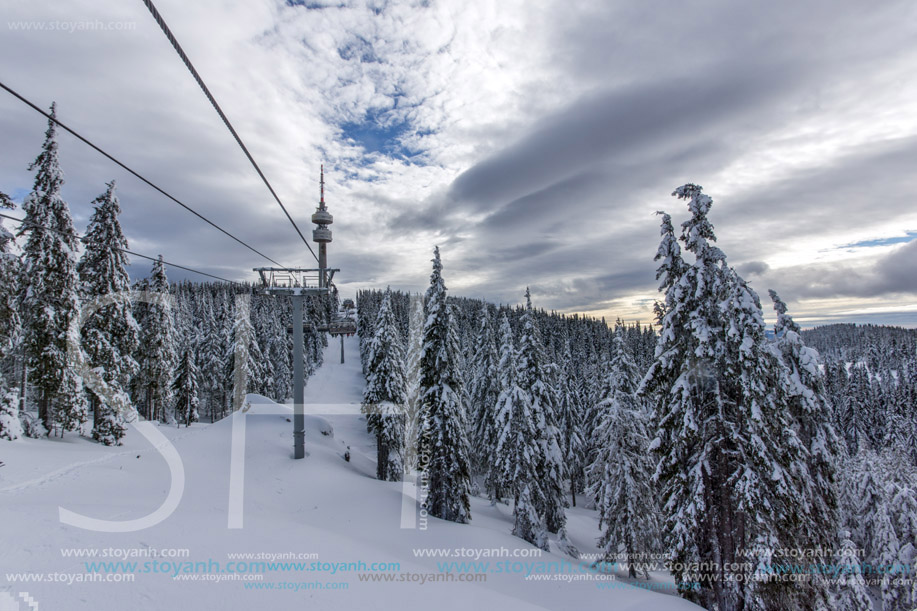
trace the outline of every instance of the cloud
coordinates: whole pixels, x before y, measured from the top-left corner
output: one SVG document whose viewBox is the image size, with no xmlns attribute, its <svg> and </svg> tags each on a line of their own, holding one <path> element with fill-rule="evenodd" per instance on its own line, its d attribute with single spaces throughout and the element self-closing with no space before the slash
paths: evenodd
<svg viewBox="0 0 917 611">
<path fill-rule="evenodd" d="M 740 275 L 745 276 L 759 276 L 768 271 L 770 267 L 766 262 L 760 261 L 752 261 L 738 265 L 736 268 Z"/>
<path fill-rule="evenodd" d="M 917 240 L 896 248 L 866 265 L 855 266 L 841 263 L 827 263 L 811 265 L 803 265 L 771 270 L 766 276 L 766 281 L 782 294 L 786 294 L 796 300 L 803 299 L 834 297 L 874 297 L 893 294 L 898 295 L 917 296 L 917 271 L 914 264 L 917 259 Z"/>
<path fill-rule="evenodd" d="M 617 160 L 639 158 L 673 144 L 687 149 L 687 139 L 706 136 L 712 124 L 719 128 L 740 110 L 747 112 L 767 102 L 775 93 L 771 78 L 761 73 L 750 74 L 738 66 L 722 66 L 721 71 L 703 83 L 687 78 L 651 82 L 590 96 L 575 102 L 557 114 L 540 122 L 534 130 L 517 142 L 461 174 L 451 185 L 449 194 L 452 198 L 478 206 L 518 197 L 565 179 L 612 157 Z"/>
<path fill-rule="evenodd" d="M 711 217 L 724 250 L 757 283 L 778 278 L 803 294 L 868 299 L 913 285 L 901 261 L 835 251 L 917 226 L 912 204 L 917 136 L 915 23 L 905 0 L 869 6 L 849 0 L 833 3 L 737 3 L 720 0 L 681 5 L 655 0 L 638 3 L 584 3 L 487 0 L 298 2 L 201 0 L 192 4 L 163 0 L 157 6 L 305 234 L 318 197 L 318 165 L 325 162 L 327 199 L 335 218 L 331 258 L 343 291 L 374 285 L 417 290 L 425 287 L 432 245 L 442 244 L 448 282 L 455 293 L 516 302 L 528 284 L 547 308 L 646 315 L 656 293 L 652 257 L 658 243 L 658 208 L 668 209 L 679 223 L 686 209 L 667 194 L 685 181 L 703 184 L 716 201 Z M 4 81 L 44 106 L 57 99 L 61 119 L 196 209 L 284 264 L 312 266 L 312 258 L 142 5 L 90 0 L 51 4 L 12 0 L 4 13 L 7 21 L 117 20 L 136 24 L 128 31 L 66 33 L 6 28 L 0 52 L 22 59 L 7 66 Z M 61 158 L 67 177 L 65 195 L 81 228 L 90 216 L 89 203 L 113 177 L 119 182 L 125 230 L 135 250 L 235 278 L 252 278 L 251 267 L 269 264 L 200 222 L 66 135 L 61 137 Z M 8 96 L 0 95 L 0 190 L 18 194 L 32 185 L 27 166 L 39 149 L 45 121 Z"/>
</svg>

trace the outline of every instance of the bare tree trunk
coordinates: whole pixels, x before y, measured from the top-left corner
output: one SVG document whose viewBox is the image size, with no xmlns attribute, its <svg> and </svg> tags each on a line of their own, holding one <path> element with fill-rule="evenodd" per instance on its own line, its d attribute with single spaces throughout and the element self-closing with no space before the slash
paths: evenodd
<svg viewBox="0 0 917 611">
<path fill-rule="evenodd" d="M 97 428 L 100 418 L 100 402 L 97 396 L 94 393 L 90 392 L 88 393 L 91 408 L 93 416 L 93 429 Z"/>
<path fill-rule="evenodd" d="M 381 434 L 377 434 L 377 479 L 381 480 L 385 480 L 388 451 L 382 439 Z"/>
<path fill-rule="evenodd" d="M 27 406 L 28 371 L 27 360 L 23 351 L 21 358 L 22 373 L 21 376 L 20 399 L 20 411 L 25 413 Z"/>
<path fill-rule="evenodd" d="M 50 435 L 51 429 L 51 421 L 49 405 L 49 401 L 46 390 L 41 389 L 38 403 L 39 411 L 39 418 L 45 426 L 48 435 Z"/>
</svg>

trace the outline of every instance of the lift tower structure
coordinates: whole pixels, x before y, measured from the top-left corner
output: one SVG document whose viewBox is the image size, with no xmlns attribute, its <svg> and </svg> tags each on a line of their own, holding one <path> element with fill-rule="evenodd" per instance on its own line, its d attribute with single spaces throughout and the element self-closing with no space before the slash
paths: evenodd
<svg viewBox="0 0 917 611">
<path fill-rule="evenodd" d="M 332 224 L 333 219 L 324 202 L 323 166 L 320 180 L 321 194 L 318 208 L 312 216 L 312 220 L 317 226 L 313 233 L 313 240 L 319 247 L 318 268 L 254 268 L 259 274 L 262 286 L 258 291 L 263 294 L 291 297 L 293 309 L 293 389 L 294 411 L 293 425 L 294 459 L 305 458 L 304 440 L 305 436 L 304 401 L 304 338 L 303 305 L 306 297 L 323 297 L 329 294 L 334 273 L 341 270 L 328 268 L 327 263 L 327 244 L 331 242 L 331 232 L 327 225 Z"/>
</svg>

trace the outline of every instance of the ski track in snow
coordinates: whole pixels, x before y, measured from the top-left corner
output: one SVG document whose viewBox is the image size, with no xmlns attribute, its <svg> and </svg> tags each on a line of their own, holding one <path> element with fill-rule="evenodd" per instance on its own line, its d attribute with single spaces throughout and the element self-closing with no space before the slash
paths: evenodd
<svg viewBox="0 0 917 611">
<path fill-rule="evenodd" d="M 94 459 L 77 462 L 50 472 L 37 478 L 20 482 L 4 488 L 0 488 L 0 493 L 13 493 L 32 488 L 36 488 L 57 480 L 77 470 L 90 465 L 94 465 L 111 461 L 117 458 L 143 451 L 156 450 L 157 453 L 168 444 L 164 442 L 159 444 L 113 452 Z M 201 429 L 196 428 L 170 438 L 169 443 L 179 440 L 196 433 Z M 128 433 L 140 437 L 141 435 L 129 429 Z"/>
</svg>

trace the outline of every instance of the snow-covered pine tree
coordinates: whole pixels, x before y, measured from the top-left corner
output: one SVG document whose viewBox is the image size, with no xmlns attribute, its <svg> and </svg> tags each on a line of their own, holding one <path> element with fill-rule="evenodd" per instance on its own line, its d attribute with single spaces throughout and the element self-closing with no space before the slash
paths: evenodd
<svg viewBox="0 0 917 611">
<path fill-rule="evenodd" d="M 324 349 L 328 344 L 328 334 L 319 331 L 314 324 L 308 332 L 304 334 L 304 353 L 306 360 L 305 372 L 307 377 L 312 375 L 322 364 L 324 355 Z M 318 297 L 314 297 L 307 300 L 304 310 L 304 322 L 320 320 L 329 320 L 337 310 L 331 307 L 331 303 L 337 303 L 337 299 Z"/>
<path fill-rule="evenodd" d="M 220 358 L 218 362 L 223 368 L 216 372 L 218 385 L 216 392 L 217 402 L 214 407 L 218 410 L 220 420 L 227 415 L 225 414 L 232 411 L 233 387 L 226 382 L 233 379 L 234 363 L 233 359 L 234 349 L 234 328 L 236 317 L 233 308 L 233 295 L 225 290 L 221 290 L 219 294 L 220 309 L 217 318 L 219 326 L 218 328 L 219 346 L 221 350 Z"/>
<path fill-rule="evenodd" d="M 77 266 L 83 296 L 90 308 L 81 328 L 81 342 L 89 367 L 98 373 L 105 390 L 99 395 L 90 388 L 88 392 L 93 419 L 92 437 L 105 445 L 120 445 L 126 429 L 122 409 L 131 404 L 126 389 L 139 367 L 133 356 L 138 347 L 139 328 L 132 314 L 130 282 L 125 266 L 130 263 L 124 250 L 129 246 L 119 223 L 120 206 L 113 181 L 107 184 L 107 190 L 93 201 L 95 208 L 85 236 L 85 250 Z"/>
<path fill-rule="evenodd" d="M 750 583 L 744 577 L 732 579 L 727 567 L 750 560 L 758 564 L 760 557 L 743 555 L 741 549 L 792 547 L 797 543 L 791 523 L 807 518 L 795 508 L 801 489 L 791 467 L 806 459 L 806 452 L 790 426 L 788 412 L 777 391 L 780 361 L 765 340 L 763 317 L 757 295 L 725 264 L 725 255 L 711 243 L 716 239 L 707 216 L 712 201 L 698 186 L 688 184 L 672 193 L 687 201 L 692 218 L 683 224 L 681 240 L 696 259 L 678 274 L 670 227 L 664 216 L 663 241 L 656 259 L 665 259 L 658 272 L 667 299 L 659 309 L 661 330 L 653 364 L 641 384 L 641 393 L 654 400 L 656 432 L 650 447 L 659 457 L 654 477 L 660 485 L 670 559 L 678 566 L 712 567 L 688 578 L 686 571 L 674 572 L 681 595 L 709 609 L 774 608 L 782 604 L 795 605 L 787 583 L 767 579 Z"/>
<path fill-rule="evenodd" d="M 15 236 L 3 226 L 3 220 L 0 216 L 0 361 L 8 357 L 15 345 L 20 329 L 20 319 L 17 306 L 20 265 L 20 258 L 12 252 L 12 247 L 15 242 Z M 11 210 L 16 206 L 5 193 L 0 192 L 0 209 Z"/>
<path fill-rule="evenodd" d="M 227 359 L 232 372 L 233 385 L 232 390 L 232 411 L 238 411 L 244 406 L 246 394 L 258 387 L 258 381 L 261 376 L 261 361 L 263 360 L 251 320 L 251 294 L 240 294 L 235 296 L 235 303 L 232 333 L 232 346 Z"/>
<path fill-rule="evenodd" d="M 287 318 L 286 303 L 276 298 L 273 302 L 276 311 L 271 322 L 271 336 L 269 342 L 268 353 L 273 363 L 274 385 L 274 397 L 277 402 L 283 403 L 292 396 L 292 334 L 287 333 Z"/>
<path fill-rule="evenodd" d="M 138 366 L 137 374 L 129 381 L 131 396 L 134 404 L 138 406 L 139 415 L 147 419 L 151 418 L 148 412 L 149 403 L 142 358 L 143 348 L 138 340 L 138 346 L 133 356 Z M 133 304 L 132 314 L 139 329 L 139 338 L 142 339 L 143 330 L 147 325 L 146 321 L 152 306 L 145 301 L 149 294 L 149 278 L 141 278 L 133 283 L 134 295 L 139 297 Z"/>
<path fill-rule="evenodd" d="M 500 390 L 497 369 L 498 359 L 496 343 L 493 331 L 489 306 L 484 302 L 481 307 L 480 322 L 471 361 L 470 401 L 472 416 L 471 446 L 474 471 L 479 474 L 487 472 L 488 464 L 492 459 L 496 444 L 496 432 L 494 408 Z"/>
<path fill-rule="evenodd" d="M 594 432 L 595 444 L 599 451 L 595 461 L 588 469 L 589 492 L 594 499 L 599 513 L 599 526 L 605 528 L 598 542 L 604 554 L 603 561 L 611 564 L 627 558 L 630 577 L 638 577 L 637 562 L 642 558 L 655 557 L 659 550 L 659 535 L 658 512 L 652 478 L 655 466 L 648 451 L 649 444 L 647 414 L 636 398 L 636 386 L 632 377 L 634 367 L 624 345 L 623 328 L 618 326 L 614 337 L 613 350 L 608 386 L 611 393 L 597 406 L 601 419 Z"/>
<path fill-rule="evenodd" d="M 193 340 L 184 351 L 178 365 L 173 384 L 173 389 L 175 396 L 175 404 L 176 418 L 179 424 L 184 423 L 186 427 L 199 420 L 198 410 L 200 389 L 198 380 L 199 374 L 194 355 L 198 342 Z"/>
<path fill-rule="evenodd" d="M 147 296 L 150 301 L 140 321 L 141 337 L 138 362 L 140 366 L 139 375 L 146 397 L 146 415 L 147 419 L 170 423 L 174 422 L 173 407 L 174 400 L 173 387 L 173 378 L 176 361 L 174 331 L 170 287 L 162 256 L 154 262 L 148 284 Z"/>
<path fill-rule="evenodd" d="M 867 430 L 867 414 L 869 399 L 870 382 L 868 370 L 864 364 L 854 364 L 850 369 L 847 378 L 847 384 L 843 394 L 843 401 L 839 409 L 840 430 L 844 436 L 848 452 L 852 456 L 856 455 L 860 450 L 876 450 L 881 449 L 870 446 Z"/>
<path fill-rule="evenodd" d="M 649 447 L 659 456 L 654 478 L 660 484 L 670 560 L 680 563 L 699 563 L 713 555 L 716 538 L 710 518 L 716 515 L 708 484 L 709 474 L 700 471 L 698 464 L 714 431 L 706 432 L 708 418 L 703 412 L 706 396 L 714 386 L 711 367 L 695 362 L 694 350 L 697 340 L 693 335 L 692 322 L 705 329 L 710 320 L 720 326 L 715 308 L 721 297 L 720 251 L 708 246 L 707 240 L 714 236 L 704 225 L 709 197 L 693 204 L 701 189 L 695 187 L 689 191 L 684 187 L 674 193 L 680 197 L 692 197 L 692 211 L 695 229 L 689 247 L 698 256 L 693 268 L 683 265 L 669 215 L 663 213 L 662 238 L 655 260 L 663 260 L 656 273 L 665 301 L 656 305 L 657 322 L 661 327 L 654 360 L 638 391 L 654 401 L 654 416 L 657 432 Z M 676 585 L 683 596 L 706 606 L 720 603 L 719 610 L 725 611 L 723 595 L 718 592 L 694 592 L 681 573 L 675 572 Z M 696 357 L 706 356 L 709 361 L 714 350 L 708 349 Z M 702 300 L 695 299 L 692 284 L 696 286 Z"/>
<path fill-rule="evenodd" d="M 462 403 L 463 385 L 459 375 L 459 349 L 443 279 L 439 248 L 434 249 L 433 269 L 430 285 L 426 293 L 423 355 L 421 362 L 421 416 L 423 424 L 419 446 L 419 462 L 429 489 L 425 503 L 430 515 L 463 524 L 470 520 L 470 469 L 464 407 Z"/>
<path fill-rule="evenodd" d="M 537 509 L 537 501 L 533 499 L 533 491 L 537 485 L 532 482 L 523 484 L 514 502 L 514 525 L 512 534 L 528 542 L 545 551 L 549 551 L 547 534 L 542 520 Z"/>
<path fill-rule="evenodd" d="M 530 294 L 527 287 L 525 309 L 522 316 L 517 355 L 518 385 L 531 402 L 531 416 L 534 422 L 540 451 L 536 457 L 536 468 L 543 495 L 534 501 L 545 503 L 536 507 L 542 517 L 549 532 L 556 533 L 565 526 L 566 519 L 564 510 L 566 506 L 565 489 L 566 471 L 560 442 L 557 415 L 557 394 L 550 382 L 550 377 L 547 372 L 543 346 L 531 302 Z"/>
<path fill-rule="evenodd" d="M 896 482 L 892 491 L 890 506 L 893 510 L 893 517 L 895 521 L 895 528 L 900 546 L 898 552 L 898 561 L 902 567 L 914 567 L 917 560 L 917 491 L 914 486 L 917 482 L 913 481 Z M 917 581 L 912 580 L 910 588 L 904 587 L 901 593 L 901 601 L 908 608 L 917 607 Z"/>
<path fill-rule="evenodd" d="M 808 494 L 797 502 L 808 505 L 805 509 L 809 517 L 803 523 L 808 531 L 800 533 L 809 548 L 831 548 L 836 534 L 835 526 L 838 522 L 838 509 L 836 467 L 840 450 L 840 442 L 831 423 L 832 415 L 826 396 L 824 376 L 820 369 L 818 352 L 806 346 L 800 335 L 801 330 L 787 312 L 787 307 L 774 290 L 768 291 L 778 316 L 775 328 L 775 339 L 788 375 L 780 386 L 786 394 L 792 420 L 797 434 L 809 454 L 805 472 L 798 474 L 807 482 Z"/>
<path fill-rule="evenodd" d="M 510 446 L 511 430 L 513 414 L 516 410 L 515 401 L 528 400 L 516 384 L 516 352 L 513 332 L 505 312 L 500 315 L 497 341 L 498 347 L 497 379 L 499 392 L 493 409 L 494 415 L 495 443 L 492 453 L 488 459 L 485 477 L 485 489 L 493 505 L 502 500 L 506 492 L 511 493 L 515 499 L 516 492 L 506 474 L 515 472 L 515 449 Z"/>
<path fill-rule="evenodd" d="M 858 559 L 858 550 L 850 538 L 850 532 L 845 529 L 841 529 L 839 534 L 840 544 L 838 551 L 836 564 L 837 578 L 836 592 L 831 601 L 831 607 L 837 611 L 860 611 L 873 609 L 873 604 L 869 594 L 869 589 L 862 572 L 862 564 Z"/>
<path fill-rule="evenodd" d="M 409 297 L 410 301 L 409 328 L 405 350 L 406 395 L 405 410 L 406 421 L 405 434 L 405 466 L 410 471 L 417 469 L 417 452 L 420 432 L 422 427 L 421 415 L 421 393 L 420 388 L 421 370 L 420 366 L 423 352 L 424 316 L 424 301 L 422 295 L 413 294 Z"/>
<path fill-rule="evenodd" d="M 545 505 L 537 467 L 542 450 L 532 411 L 530 397 L 517 385 L 517 353 L 514 346 L 513 333 L 505 314 L 501 318 L 500 330 L 499 393 L 494 410 L 497 439 L 486 480 L 486 485 L 493 501 L 497 501 L 507 489 L 512 493 L 514 506 L 514 523 L 513 534 L 544 550 L 548 550 L 547 536 L 542 515 L 538 510 Z"/>
<path fill-rule="evenodd" d="M 198 355 L 199 382 L 202 392 L 206 393 L 208 412 L 212 423 L 216 418 L 216 413 L 220 412 L 224 379 L 222 375 L 225 365 L 225 357 L 222 340 L 221 329 L 221 321 L 217 318 L 214 308 L 214 299 L 211 291 L 207 290 L 204 295 L 201 308 L 203 321 L 201 321 L 202 335 Z"/>
<path fill-rule="evenodd" d="M 899 601 L 909 594 L 900 584 L 895 584 L 894 579 L 901 576 L 892 573 L 891 568 L 900 566 L 899 560 L 900 544 L 895 531 L 892 515 L 895 510 L 889 506 L 890 498 L 879 466 L 882 462 L 874 452 L 864 452 L 857 461 L 853 473 L 853 510 L 849 518 L 856 527 L 856 538 L 864 551 L 863 566 L 870 568 L 866 578 L 880 582 L 883 609 L 898 609 Z"/>
<path fill-rule="evenodd" d="M 22 298 L 20 312 L 22 317 L 24 345 L 31 383 L 37 388 L 40 419 L 49 432 L 55 420 L 65 430 L 76 430 L 87 418 L 87 409 L 79 378 L 75 368 L 79 366 L 68 352 L 68 341 L 75 341 L 79 347 L 77 323 L 79 308 L 77 290 L 76 255 L 78 240 L 67 203 L 62 198 L 63 173 L 60 168 L 56 138 L 56 109 L 53 103 L 42 151 L 28 169 L 36 171 L 34 186 L 24 202 L 25 221 L 18 234 L 27 234 L 22 257 Z"/>
<path fill-rule="evenodd" d="M 0 376 L 0 439 L 11 440 L 15 440 L 22 436 L 24 432 L 19 415 L 19 397 L 15 392 L 6 386 L 4 380 Z"/>
<path fill-rule="evenodd" d="M 280 330 L 275 326 L 276 318 L 272 314 L 270 306 L 273 298 L 268 299 L 254 294 L 253 324 L 255 328 L 259 351 L 262 357 L 260 363 L 261 374 L 258 386 L 255 392 L 266 397 L 275 397 L 275 365 L 271 351 L 272 336 L 274 332 Z"/>
<path fill-rule="evenodd" d="M 798 548 L 810 545 L 807 535 L 821 527 L 813 522 L 823 516 L 811 514 L 815 496 L 806 467 L 809 461 L 809 452 L 795 431 L 792 412 L 785 393 L 785 369 L 780 354 L 766 338 L 762 308 L 758 296 L 732 268 L 724 267 L 725 284 L 730 296 L 721 305 L 725 326 L 724 350 L 718 369 L 723 372 L 718 384 L 727 408 L 722 411 L 739 449 L 734 474 L 737 490 L 733 500 L 740 515 L 752 524 L 744 525 L 746 541 L 740 536 L 733 538 L 736 546 L 772 550 L 782 547 L 787 543 Z M 797 607 L 809 601 L 823 600 L 827 593 L 811 581 L 803 589 L 767 573 L 751 583 L 744 595 L 748 600 L 769 609 Z M 767 551 L 759 556 L 745 556 L 763 567 L 771 562 L 772 552 Z"/>
<path fill-rule="evenodd" d="M 368 291 L 358 294 L 358 308 L 357 321 L 358 325 L 357 334 L 359 338 L 361 364 L 363 369 L 364 375 L 367 373 L 368 361 L 368 354 L 369 346 L 374 336 L 374 328 L 375 318 L 378 308 L 378 303 L 375 303 L 374 294 Z"/>
<path fill-rule="evenodd" d="M 20 328 L 20 321 L 17 305 L 20 268 L 20 260 L 11 250 L 15 238 L 3 225 L 2 218 L 0 218 L 0 366 L 12 352 L 16 343 Z M 22 428 L 19 419 L 18 396 L 10 387 L 0 370 L 0 439 L 16 439 L 22 435 Z M 0 192 L 0 209 L 14 209 L 14 204 L 5 193 Z"/>
<path fill-rule="evenodd" d="M 584 472 L 584 465 L 586 449 L 585 434 L 583 426 L 583 409 L 579 402 L 579 395 L 576 388 L 575 369 L 569 338 L 565 332 L 561 371 L 561 377 L 558 390 L 558 423 L 564 459 L 569 475 L 572 504 L 576 507 L 576 491 L 581 489 L 585 479 Z"/>
<path fill-rule="evenodd" d="M 391 290 L 387 289 L 377 315 L 374 334 L 367 357 L 367 374 L 361 411 L 366 415 L 368 428 L 377 437 L 377 478 L 386 481 L 401 481 L 404 470 L 404 444 L 406 384 L 403 348 L 391 301 Z"/>
</svg>

